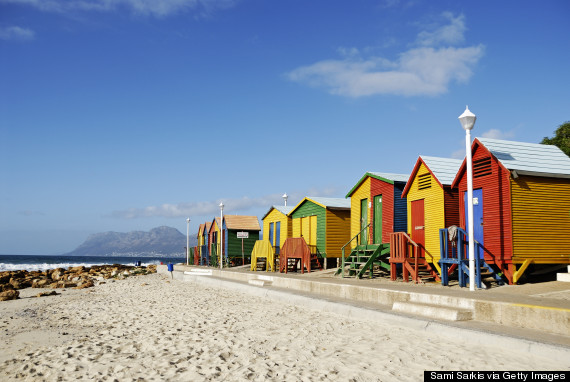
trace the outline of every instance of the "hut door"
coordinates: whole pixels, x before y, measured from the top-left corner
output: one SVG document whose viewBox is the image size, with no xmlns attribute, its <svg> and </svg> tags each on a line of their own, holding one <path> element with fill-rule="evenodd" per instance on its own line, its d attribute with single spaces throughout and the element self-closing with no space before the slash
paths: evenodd
<svg viewBox="0 0 570 382">
<path fill-rule="evenodd" d="M 318 216 L 314 215 L 309 217 L 310 220 L 310 224 L 309 222 L 310 228 L 309 241 L 308 243 L 311 249 L 312 253 L 316 253 L 317 239 L 317 217 Z"/>
<path fill-rule="evenodd" d="M 382 244 L 382 195 L 378 195 L 374 197 L 374 208 L 373 215 L 374 213 L 373 236 L 373 244 Z"/>
<path fill-rule="evenodd" d="M 279 221 L 275 223 L 275 240 L 274 244 L 275 250 L 275 254 L 279 254 L 280 244 L 280 221 Z"/>
<path fill-rule="evenodd" d="M 369 243 L 368 242 L 368 234 L 367 230 L 362 231 L 366 226 L 368 222 L 368 199 L 362 199 L 361 201 L 360 216 L 360 231 L 362 232 L 361 236 L 361 240 L 360 244 L 364 245 Z"/>
<path fill-rule="evenodd" d="M 482 245 L 477 247 L 478 249 L 476 256 L 481 259 L 485 258 L 483 252 L 484 238 L 483 213 L 483 200 L 482 189 L 474 189 L 473 194 L 474 234 L 474 239 Z M 465 215 L 466 227 L 467 228 L 468 205 L 467 196 L 467 191 L 464 194 Z"/>
<path fill-rule="evenodd" d="M 271 246 L 274 246 L 273 233 L 273 228 L 274 224 L 272 221 L 269 226 L 269 233 L 268 233 L 270 244 L 271 242 Z"/>
<path fill-rule="evenodd" d="M 425 226 L 424 203 L 424 199 L 420 199 L 411 202 L 411 228 L 412 240 L 417 243 L 421 247 L 421 251 L 420 256 L 424 257 L 423 256 L 423 251 L 425 248 Z"/>
</svg>

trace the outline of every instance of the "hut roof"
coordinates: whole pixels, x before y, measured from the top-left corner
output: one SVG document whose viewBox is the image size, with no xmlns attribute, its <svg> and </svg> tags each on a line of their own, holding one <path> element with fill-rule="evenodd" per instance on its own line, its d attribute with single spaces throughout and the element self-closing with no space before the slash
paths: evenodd
<svg viewBox="0 0 570 382">
<path fill-rule="evenodd" d="M 262 218 L 263 221 L 273 209 L 279 210 L 278 211 L 285 215 L 289 214 L 289 213 L 293 208 L 293 206 L 274 206 L 276 205 L 272 206 Z"/>
<path fill-rule="evenodd" d="M 324 208 L 347 209 L 349 210 L 351 206 L 351 201 L 344 198 L 337 198 L 315 197 L 306 197 L 298 203 L 289 213 L 289 215 L 307 200 L 319 205 Z"/>
<path fill-rule="evenodd" d="M 224 218 L 225 224 L 227 228 L 233 230 L 237 229 L 246 230 L 261 230 L 257 216 L 228 215 L 225 215 Z"/>
<path fill-rule="evenodd" d="M 476 138 L 507 170 L 515 170 L 518 174 L 551 177 L 570 178 L 570 158 L 564 152 L 554 145 L 549 145 L 501 140 L 488 138 Z"/>
<path fill-rule="evenodd" d="M 426 156 L 420 156 L 417 161 L 410 175 L 407 183 L 402 193 L 402 197 L 405 197 L 409 191 L 414 178 L 419 170 L 421 163 L 425 165 L 438 183 L 442 187 L 445 185 L 451 185 L 463 161 L 457 159 Z"/>
<path fill-rule="evenodd" d="M 350 197 L 354 192 L 362 183 L 367 177 L 372 177 L 388 183 L 392 184 L 396 181 L 401 182 L 407 182 L 409 175 L 403 174 L 384 173 L 376 172 L 366 172 L 357 183 L 349 192 L 346 196 L 346 198 Z"/>
</svg>

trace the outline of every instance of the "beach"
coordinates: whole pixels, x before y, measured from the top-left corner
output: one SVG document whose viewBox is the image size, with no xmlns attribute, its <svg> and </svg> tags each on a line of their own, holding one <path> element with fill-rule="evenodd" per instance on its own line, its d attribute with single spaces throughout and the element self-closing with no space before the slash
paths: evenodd
<svg viewBox="0 0 570 382">
<path fill-rule="evenodd" d="M 104 282 L 94 288 L 57 290 L 59 295 L 36 298 L 39 289 L 21 289 L 20 300 L 0 302 L 0 380 L 7 381 L 256 381 L 276 380 L 295 381 L 422 381 L 424 370 L 569 370 L 570 360 L 565 364 L 552 360 L 544 353 L 536 354 L 491 346 L 475 346 L 461 338 L 443 338 L 405 326 L 357 319 L 224 289 L 218 289 L 191 282 L 181 282 L 161 273 Z"/>
</svg>

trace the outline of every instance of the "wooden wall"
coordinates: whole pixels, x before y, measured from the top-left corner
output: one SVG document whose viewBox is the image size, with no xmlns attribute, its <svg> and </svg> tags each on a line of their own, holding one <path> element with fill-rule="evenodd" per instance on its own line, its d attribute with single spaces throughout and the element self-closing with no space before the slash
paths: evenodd
<svg viewBox="0 0 570 382">
<path fill-rule="evenodd" d="M 407 195 L 408 217 L 408 232 L 410 235 L 412 231 L 411 222 L 411 202 L 415 200 L 424 199 L 425 217 L 425 242 L 426 260 L 433 263 L 435 267 L 439 270 L 438 262 L 440 257 L 439 228 L 445 228 L 444 197 L 444 193 L 442 188 L 433 176 L 431 178 L 431 185 L 428 189 L 418 190 L 418 177 L 429 172 L 424 163 L 421 163 L 416 175 L 413 179 Z"/>
<path fill-rule="evenodd" d="M 511 179 L 513 243 L 513 262 L 521 262 L 527 258 L 542 263 L 570 263 L 570 179 L 552 178 L 525 176 L 520 176 L 516 179 Z"/>
<path fill-rule="evenodd" d="M 370 203 L 371 178 L 367 177 L 356 190 L 352 193 L 351 197 L 350 224 L 350 236 L 345 243 L 360 232 L 361 228 L 360 220 L 361 208 L 361 200 L 366 198 Z M 351 244 L 351 248 L 356 247 L 358 241 L 354 240 Z M 368 216 L 368 223 L 370 223 L 370 219 L 371 215 L 369 211 Z M 369 237 L 371 237 L 370 234 L 373 231 L 369 231 Z"/>
<path fill-rule="evenodd" d="M 351 211 L 336 209 L 326 209 L 326 257 L 333 257 L 338 258 L 342 256 L 342 252 L 341 248 L 349 241 L 352 236 L 350 236 L 351 216 Z"/>
</svg>

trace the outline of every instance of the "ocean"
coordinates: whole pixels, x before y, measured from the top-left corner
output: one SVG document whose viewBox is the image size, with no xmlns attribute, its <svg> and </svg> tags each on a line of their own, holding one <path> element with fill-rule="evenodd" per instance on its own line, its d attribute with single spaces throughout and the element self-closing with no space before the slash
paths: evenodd
<svg viewBox="0 0 570 382">
<path fill-rule="evenodd" d="M 29 271 L 36 270 L 43 271 L 49 269 L 74 267 L 79 266 L 89 267 L 95 265 L 115 264 L 134 265 L 139 260 L 144 267 L 152 264 L 186 263 L 186 259 L 183 255 L 180 257 L 163 257 L 157 256 L 153 257 L 121 256 L 53 256 L 41 255 L 37 256 L 33 255 L 0 255 L 0 272 L 5 271 L 25 270 Z"/>
</svg>

